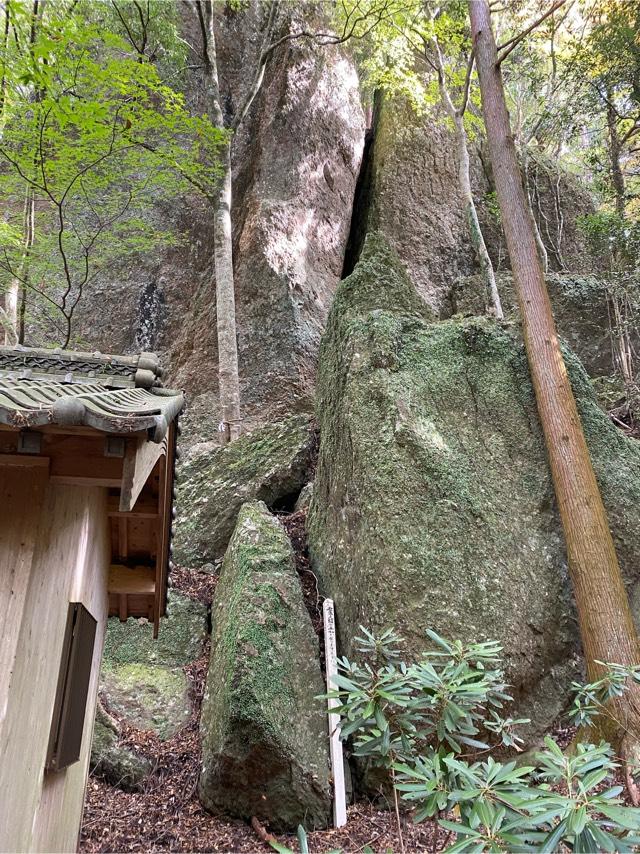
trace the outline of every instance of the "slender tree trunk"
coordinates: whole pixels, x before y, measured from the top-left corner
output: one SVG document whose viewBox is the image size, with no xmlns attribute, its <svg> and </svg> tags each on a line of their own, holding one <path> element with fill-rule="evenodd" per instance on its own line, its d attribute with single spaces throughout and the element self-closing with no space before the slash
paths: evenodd
<svg viewBox="0 0 640 854">
<path fill-rule="evenodd" d="M 0 79 L 0 134 L 1 134 L 4 122 L 3 117 L 6 98 L 7 79 L 6 64 L 7 51 L 10 27 L 10 23 L 9 0 L 6 0 L 4 7 L 4 14 L 2 30 L 2 46 L 0 52 L 0 62 L 1 66 Z"/>
<path fill-rule="evenodd" d="M 454 124 L 458 159 L 458 181 L 467 220 L 472 245 L 478 261 L 488 297 L 496 318 L 503 319 L 504 315 L 496 282 L 494 269 L 484 240 L 471 187 L 470 174 L 470 163 L 467 134 L 464 125 L 464 106 L 459 111 L 454 105 L 445 82 L 445 70 L 438 41 L 434 38 L 433 43 L 438 70 L 439 89 L 442 103 Z"/>
<path fill-rule="evenodd" d="M 12 279 L 5 294 L 5 316 L 7 321 L 4 325 L 5 331 L 5 346 L 10 346 L 24 342 L 24 317 L 22 316 L 21 305 L 25 299 L 26 282 L 29 272 L 30 256 L 34 241 L 35 211 L 35 200 L 33 188 L 29 185 L 26 190 L 23 217 L 23 248 L 22 255 L 16 276 Z"/>
<path fill-rule="evenodd" d="M 524 183 L 527 205 L 534 230 L 534 235 L 538 252 L 545 275 L 549 266 L 547 250 L 543 240 L 534 214 L 528 178 L 528 156 L 526 143 L 521 144 L 521 157 L 522 167 L 524 171 Z"/>
<path fill-rule="evenodd" d="M 625 210 L 625 182 L 620 162 L 621 146 L 617 126 L 617 118 L 612 101 L 613 94 L 609 91 L 607 94 L 607 124 L 609 136 L 609 152 L 611 177 L 614 194 L 616 213 L 622 218 L 624 218 Z"/>
<path fill-rule="evenodd" d="M 227 143 L 221 156 L 223 165 L 223 173 L 218 197 L 214 212 L 214 245 L 216 288 L 216 304 L 217 320 L 219 393 L 222 418 L 221 433 L 223 444 L 232 441 L 240 435 L 242 431 L 240 408 L 239 374 L 237 349 L 231 213 L 232 193 L 231 146 Z"/>
<path fill-rule="evenodd" d="M 503 319 L 504 316 L 494 270 L 484 239 L 479 221 L 476 207 L 471 188 L 470 177 L 470 168 L 467 136 L 462 117 L 456 115 L 455 122 L 455 130 L 458 153 L 458 179 L 468 224 L 472 244 L 479 263 L 486 290 L 496 318 Z"/>
<path fill-rule="evenodd" d="M 640 649 L 608 522 L 561 352 L 516 155 L 487 0 L 468 0 L 480 83 L 483 112 L 497 191 L 522 319 L 524 339 L 553 481 L 563 528 L 583 647 L 590 679 L 597 678 L 603 671 L 597 660 L 635 665 L 640 663 Z M 634 683 L 615 705 L 619 726 L 613 737 L 627 757 L 637 745 L 640 728 L 640 687 Z"/>
<path fill-rule="evenodd" d="M 222 172 L 217 195 L 214 202 L 214 251 L 217 323 L 219 391 L 221 414 L 220 432 L 222 442 L 226 444 L 239 436 L 242 432 L 236 328 L 231 214 L 232 194 L 231 144 L 229 140 L 221 153 Z M 208 80 L 211 92 L 212 118 L 218 127 L 224 128 L 224 118 L 221 104 L 212 5 L 209 1 L 206 12 L 206 48 Z"/>
</svg>

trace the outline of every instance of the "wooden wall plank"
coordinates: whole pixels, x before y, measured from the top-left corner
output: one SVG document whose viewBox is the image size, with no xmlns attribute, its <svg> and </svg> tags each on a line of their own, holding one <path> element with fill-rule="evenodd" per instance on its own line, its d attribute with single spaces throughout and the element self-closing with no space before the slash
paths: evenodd
<svg viewBox="0 0 640 854">
<path fill-rule="evenodd" d="M 0 725 L 6 714 L 19 636 L 31 573 L 38 524 L 48 476 L 48 461 L 39 461 L 38 465 L 29 464 L 31 459 L 18 456 L 8 465 L 0 464 L 0 559 Z M 16 464 L 27 459 L 27 465 Z"/>
</svg>

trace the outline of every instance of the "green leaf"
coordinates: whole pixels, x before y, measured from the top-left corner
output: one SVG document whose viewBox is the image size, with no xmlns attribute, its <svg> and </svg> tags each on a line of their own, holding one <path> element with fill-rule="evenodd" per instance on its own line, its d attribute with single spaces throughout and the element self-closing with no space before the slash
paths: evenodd
<svg viewBox="0 0 640 854">
<path fill-rule="evenodd" d="M 567 819 L 564 819 L 546 836 L 541 846 L 540 851 L 544 854 L 555 854 L 559 843 L 566 831 L 567 825 Z"/>
<path fill-rule="evenodd" d="M 640 810 L 634 808 L 617 806 L 606 804 L 598 804 L 598 810 L 607 817 L 622 827 L 631 830 L 640 830 Z"/>
<path fill-rule="evenodd" d="M 307 835 L 305 829 L 302 825 L 298 825 L 297 832 L 297 836 L 300 848 L 301 854 L 309 854 Z"/>
</svg>

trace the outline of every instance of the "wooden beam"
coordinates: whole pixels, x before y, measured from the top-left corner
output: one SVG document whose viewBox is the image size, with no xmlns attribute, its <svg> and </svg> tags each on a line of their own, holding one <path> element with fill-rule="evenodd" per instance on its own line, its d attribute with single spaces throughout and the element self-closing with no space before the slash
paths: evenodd
<svg viewBox="0 0 640 854">
<path fill-rule="evenodd" d="M 126 516 L 123 515 L 118 518 L 118 532 L 119 552 L 119 556 L 121 559 L 126 560 L 128 556 L 128 522 Z"/>
<path fill-rule="evenodd" d="M 75 485 L 92 485 L 119 487 L 122 478 L 123 464 L 122 458 L 104 457 L 104 436 L 100 434 L 93 436 L 45 434 L 42 449 L 42 456 L 51 457 L 51 476 L 59 483 Z"/>
<path fill-rule="evenodd" d="M 157 444 L 144 439 L 139 439 L 128 443 L 123 465 L 122 484 L 119 509 L 123 512 L 128 512 L 134 509 L 136 501 L 159 459 L 167 454 L 167 438 L 162 443 Z"/>
<path fill-rule="evenodd" d="M 125 622 L 128 618 L 127 595 L 125 594 L 120 594 L 118 598 L 119 608 L 119 618 L 121 622 Z"/>
<path fill-rule="evenodd" d="M 108 581 L 108 593 L 121 596 L 134 595 L 153 595 L 155 591 L 154 567 L 138 566 L 133 568 L 113 563 L 109 568 Z"/>
<path fill-rule="evenodd" d="M 109 496 L 108 501 L 108 515 L 113 518 L 150 519 L 157 519 L 159 512 L 158 502 L 141 496 L 132 511 L 120 511 L 120 498 L 113 496 Z"/>
<path fill-rule="evenodd" d="M 50 479 L 52 483 L 77 486 L 95 486 L 109 488 L 119 488 L 121 484 L 121 480 L 117 478 L 83 476 L 65 475 L 60 474 L 58 475 L 52 475 Z"/>
<path fill-rule="evenodd" d="M 19 454 L 0 454 L 0 467 L 27 467 L 31 468 L 35 467 L 48 468 L 50 463 L 49 458 L 45 457 Z"/>
</svg>

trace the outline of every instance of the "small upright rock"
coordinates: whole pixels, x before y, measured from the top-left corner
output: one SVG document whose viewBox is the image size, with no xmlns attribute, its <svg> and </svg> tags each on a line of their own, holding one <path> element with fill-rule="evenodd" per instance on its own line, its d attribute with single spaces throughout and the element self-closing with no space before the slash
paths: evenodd
<svg viewBox="0 0 640 854">
<path fill-rule="evenodd" d="M 243 506 L 224 560 L 214 602 L 214 636 L 201 718 L 202 764 L 199 791 L 203 805 L 213 811 L 221 811 L 247 819 L 256 816 L 277 831 L 293 829 L 300 823 L 308 829 L 326 827 L 330 817 L 330 791 L 328 769 L 328 735 L 323 703 L 315 699 L 324 689 L 318 658 L 318 644 L 304 602 L 295 568 L 292 548 L 283 528 L 262 502 L 249 502 Z"/>
</svg>

